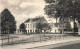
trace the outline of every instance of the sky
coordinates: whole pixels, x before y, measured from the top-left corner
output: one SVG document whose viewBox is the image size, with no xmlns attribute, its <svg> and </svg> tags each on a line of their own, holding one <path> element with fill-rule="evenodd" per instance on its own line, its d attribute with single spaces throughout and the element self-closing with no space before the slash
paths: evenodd
<svg viewBox="0 0 80 49">
<path fill-rule="evenodd" d="M 19 28 L 19 25 L 27 19 L 29 18 L 33 18 L 40 15 L 44 15 L 44 10 L 45 4 L 44 0 L 0 0 L 1 4 L 0 5 L 1 6 L 0 9 L 0 13 L 6 8 L 8 8 L 11 13 L 12 13 L 15 18 L 15 19 L 17 22 L 16 26 L 17 25 Z"/>
<path fill-rule="evenodd" d="M 6 8 L 10 9 L 9 10 L 15 18 L 15 19 L 17 23 L 16 24 L 18 29 L 21 23 L 22 23 L 29 18 L 35 18 L 35 17 L 40 15 L 41 17 L 41 15 L 44 16 L 45 16 L 44 13 L 45 13 L 44 10 L 45 4 L 46 4 L 44 0 L 0 0 L 1 4 L 0 2 L 0 13 Z M 53 21 L 55 23 L 56 22 L 55 19 L 50 20 Z M 46 17 L 46 19 L 47 19 L 47 18 Z M 72 23 L 71 22 L 71 24 L 72 24 Z"/>
</svg>

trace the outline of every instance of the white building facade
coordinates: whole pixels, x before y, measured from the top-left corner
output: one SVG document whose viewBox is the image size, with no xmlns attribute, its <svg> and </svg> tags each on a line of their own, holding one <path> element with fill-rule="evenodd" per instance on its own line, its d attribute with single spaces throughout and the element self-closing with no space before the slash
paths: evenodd
<svg viewBox="0 0 80 49">
<path fill-rule="evenodd" d="M 36 29 L 36 22 L 32 22 L 30 21 L 31 22 L 26 22 L 24 23 L 26 27 L 26 33 L 35 33 Z"/>
<path fill-rule="evenodd" d="M 45 23 L 46 21 L 44 17 L 40 17 L 38 18 L 31 18 L 27 19 L 24 23 L 26 27 L 26 34 L 35 33 L 37 33 L 38 29 L 36 27 L 37 24 L 41 19 L 42 23 Z"/>
</svg>

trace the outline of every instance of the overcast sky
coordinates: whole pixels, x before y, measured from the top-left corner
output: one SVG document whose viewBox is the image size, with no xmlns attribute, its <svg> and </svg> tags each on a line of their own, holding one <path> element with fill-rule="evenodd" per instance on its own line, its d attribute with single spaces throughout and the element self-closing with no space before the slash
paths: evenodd
<svg viewBox="0 0 80 49">
<path fill-rule="evenodd" d="M 17 25 L 17 28 L 19 28 L 19 26 L 23 22 L 29 18 L 33 18 L 40 15 L 44 15 L 44 7 L 45 7 L 45 3 L 44 0 L 0 0 L 1 4 L 0 4 L 0 14 L 5 8 L 8 8 L 10 12 L 13 14 L 14 17 L 15 17 L 15 19 L 17 21 L 17 24 L 16 25 Z M 54 24 L 56 21 L 53 19 Z M 52 20 L 51 21 L 52 21 Z M 72 23 L 71 23 L 72 24 Z M 72 26 L 73 26 L 73 25 Z"/>
<path fill-rule="evenodd" d="M 11 10 L 11 12 L 14 16 L 16 21 L 17 21 L 17 26 L 18 26 L 27 19 L 30 18 L 31 18 L 35 17 L 39 15 L 44 15 L 44 10 L 43 10 L 45 6 L 45 4 L 44 0 L 1 0 L 1 2 L 0 7 L 1 5 L 0 10 L 0 14 L 2 10 L 3 11 L 5 8 L 8 8 L 10 12 Z"/>
</svg>

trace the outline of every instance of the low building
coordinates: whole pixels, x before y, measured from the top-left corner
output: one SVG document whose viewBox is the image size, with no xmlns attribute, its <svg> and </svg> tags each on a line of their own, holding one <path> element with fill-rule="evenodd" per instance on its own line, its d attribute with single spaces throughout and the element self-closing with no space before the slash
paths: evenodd
<svg viewBox="0 0 80 49">
<path fill-rule="evenodd" d="M 48 22 L 48 20 L 47 20 L 43 17 L 39 17 L 37 18 L 31 18 L 27 19 L 24 23 L 26 27 L 26 31 L 25 34 L 37 33 L 38 30 L 37 27 L 36 27 L 38 22 L 43 23 L 48 23 L 51 27 L 51 29 L 45 30 L 49 32 L 47 33 L 60 33 L 60 32 L 62 29 L 62 24 L 58 23 Z M 44 32 L 43 29 L 42 32 Z M 65 27 L 64 28 L 65 30 Z M 21 31 L 21 33 L 22 33 L 22 32 Z"/>
<path fill-rule="evenodd" d="M 59 33 L 58 27 L 58 23 L 50 23 L 51 29 L 51 33 Z"/>
<path fill-rule="evenodd" d="M 27 19 L 29 20 L 25 21 L 25 23 L 24 23 L 26 27 L 26 33 L 35 33 L 36 29 L 36 22 L 31 19 Z"/>
<path fill-rule="evenodd" d="M 37 18 L 31 18 L 27 19 L 24 23 L 26 27 L 26 34 L 35 33 L 36 33 L 38 29 L 37 30 L 36 26 L 39 21 L 42 23 L 43 23 L 47 22 L 45 18 L 43 17 L 39 17 Z"/>
</svg>

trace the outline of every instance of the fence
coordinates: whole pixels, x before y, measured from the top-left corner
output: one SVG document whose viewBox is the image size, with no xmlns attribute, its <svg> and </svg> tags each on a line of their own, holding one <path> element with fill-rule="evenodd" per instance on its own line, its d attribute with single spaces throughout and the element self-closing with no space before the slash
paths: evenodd
<svg viewBox="0 0 80 49">
<path fill-rule="evenodd" d="M 24 36 L 17 38 L 11 38 L 10 37 L 9 42 L 8 44 L 8 39 L 1 39 L 1 41 L 2 41 L 0 45 L 3 46 L 8 45 L 21 44 L 25 43 L 23 44 L 28 43 L 33 43 L 34 44 L 36 42 L 42 42 L 52 40 L 56 41 L 61 40 L 65 40 L 69 38 L 69 39 L 72 38 L 70 39 L 75 38 L 74 36 L 70 36 L 66 35 L 62 36 L 61 34 L 52 35 L 54 34 L 49 35 L 51 34 L 44 36 L 43 34 L 39 35 L 41 34 L 36 34 L 38 35 L 30 36 L 29 38 L 25 38 L 28 36 L 24 37 Z"/>
</svg>

